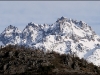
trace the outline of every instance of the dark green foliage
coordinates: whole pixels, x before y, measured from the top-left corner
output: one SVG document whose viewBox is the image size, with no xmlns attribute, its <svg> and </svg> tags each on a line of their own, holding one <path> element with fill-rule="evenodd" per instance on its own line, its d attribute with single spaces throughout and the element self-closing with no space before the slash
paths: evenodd
<svg viewBox="0 0 100 75">
<path fill-rule="evenodd" d="M 35 50 L 31 48 L 26 48 L 23 46 L 12 46 L 10 45 L 6 47 L 0 49 L 0 75 L 100 75 L 100 68 L 96 66 L 91 63 L 88 63 L 86 60 L 82 59 L 77 58 L 79 57 L 75 57 L 72 55 L 68 55 L 64 54 L 60 55 L 61 54 L 51 51 L 53 52 L 44 52 L 41 50 Z"/>
</svg>

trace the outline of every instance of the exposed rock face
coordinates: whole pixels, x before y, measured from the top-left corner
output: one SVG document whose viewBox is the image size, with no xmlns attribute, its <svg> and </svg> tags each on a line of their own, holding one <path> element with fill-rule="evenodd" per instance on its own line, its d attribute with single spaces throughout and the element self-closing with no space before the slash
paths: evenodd
<svg viewBox="0 0 100 75">
<path fill-rule="evenodd" d="M 23 45 L 27 47 L 31 47 L 35 49 L 41 49 L 45 51 L 55 51 L 61 54 L 74 54 L 74 55 L 87 60 L 90 62 L 94 63 L 96 65 L 100 66 L 99 60 L 100 62 L 100 56 L 97 57 L 96 54 L 95 55 L 93 54 L 99 52 L 100 46 L 99 47 L 100 41 L 100 37 L 97 35 L 96 34 L 89 25 L 82 21 L 78 21 L 76 20 L 70 19 L 63 17 L 60 18 L 58 18 L 56 22 L 50 25 L 46 24 L 43 24 L 29 23 L 28 24 L 24 29 L 25 30 L 21 31 L 16 27 L 11 25 L 9 26 L 1 33 L 0 38 L 0 44 L 5 45 L 3 46 L 11 44 L 14 45 Z M 93 60 L 96 59 L 95 61 Z"/>
</svg>

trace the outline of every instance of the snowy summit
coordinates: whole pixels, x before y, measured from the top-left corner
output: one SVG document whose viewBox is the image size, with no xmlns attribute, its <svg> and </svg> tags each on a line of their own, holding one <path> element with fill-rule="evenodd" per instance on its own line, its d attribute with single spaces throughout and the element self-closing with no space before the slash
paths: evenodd
<svg viewBox="0 0 100 75">
<path fill-rule="evenodd" d="M 70 19 L 63 17 L 59 18 L 58 18 L 56 22 L 50 25 L 46 24 L 37 24 L 32 22 L 27 25 L 24 29 L 25 30 L 21 31 L 16 27 L 11 25 L 6 28 L 5 29 L 0 35 L 0 44 L 5 46 L 10 44 L 15 45 L 24 45 L 30 47 L 41 49 L 45 51 L 55 51 L 62 54 L 75 54 L 73 55 L 80 57 L 78 58 L 83 58 L 87 60 L 88 62 L 92 62 L 95 65 L 100 66 L 100 36 L 97 35 L 88 24 L 82 21 L 78 21 L 76 20 Z"/>
</svg>

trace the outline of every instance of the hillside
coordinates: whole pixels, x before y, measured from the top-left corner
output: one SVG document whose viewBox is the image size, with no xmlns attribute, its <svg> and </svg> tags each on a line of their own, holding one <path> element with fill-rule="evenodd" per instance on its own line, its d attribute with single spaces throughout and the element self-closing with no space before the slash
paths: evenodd
<svg viewBox="0 0 100 75">
<path fill-rule="evenodd" d="M 72 55 L 60 54 L 53 51 L 49 52 L 50 51 L 46 52 L 45 52 L 42 50 L 35 49 L 31 48 L 26 48 L 23 46 L 14 46 L 8 45 L 10 46 L 7 46 L 3 48 L 1 46 L 0 51 L 0 75 L 100 75 L 100 67 L 98 67 L 92 64 L 93 63 L 88 63 L 87 61 L 83 59 L 79 59 L 78 57 L 74 57 L 74 55 Z"/>
</svg>

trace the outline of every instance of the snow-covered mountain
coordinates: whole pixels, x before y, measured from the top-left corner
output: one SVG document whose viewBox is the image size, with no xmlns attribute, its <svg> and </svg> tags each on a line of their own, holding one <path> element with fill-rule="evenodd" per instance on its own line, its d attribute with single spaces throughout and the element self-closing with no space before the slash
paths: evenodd
<svg viewBox="0 0 100 75">
<path fill-rule="evenodd" d="M 10 44 L 15 45 L 15 44 L 28 46 L 31 47 L 37 48 L 41 49 L 45 51 L 54 51 L 58 52 L 62 54 L 74 54 L 74 55 L 85 59 L 89 62 L 91 62 L 98 66 L 100 66 L 100 54 L 99 56 L 100 50 L 100 36 L 96 35 L 96 34 L 89 25 L 82 21 L 78 21 L 76 20 L 70 19 L 63 17 L 59 18 L 58 18 L 56 22 L 50 25 L 46 24 L 42 24 L 28 23 L 28 25 L 23 29 L 25 30 L 21 31 L 16 27 L 11 25 L 9 26 L 1 33 L 0 38 L 0 44 L 4 45 L 8 45 Z"/>
<path fill-rule="evenodd" d="M 13 44 L 13 45 L 21 43 L 20 42 L 21 37 L 20 39 L 21 36 L 21 32 L 20 29 L 19 31 L 17 27 L 10 25 L 6 28 L 5 29 L 2 33 L 1 32 L 0 39 L 4 45 Z"/>
</svg>

